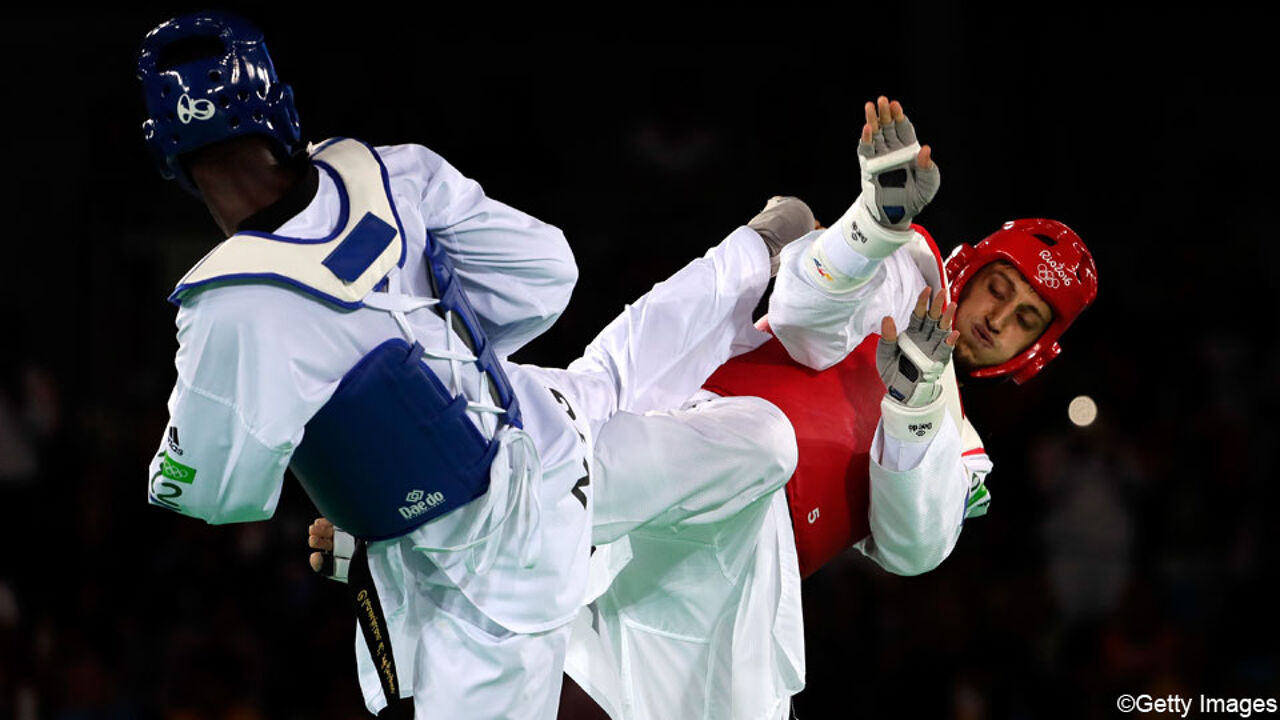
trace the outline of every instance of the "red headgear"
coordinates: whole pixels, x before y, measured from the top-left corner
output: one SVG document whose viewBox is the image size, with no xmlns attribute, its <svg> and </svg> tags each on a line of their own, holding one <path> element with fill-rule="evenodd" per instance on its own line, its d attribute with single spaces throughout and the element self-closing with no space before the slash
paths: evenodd
<svg viewBox="0 0 1280 720">
<path fill-rule="evenodd" d="M 994 261 L 1003 260 L 1014 265 L 1035 291 L 1053 309 L 1053 319 L 1041 335 L 1024 351 L 1002 364 L 972 371 L 970 377 L 987 378 L 1010 375 L 1019 385 L 1032 377 L 1062 351 L 1057 340 L 1082 311 L 1093 302 L 1097 293 L 1097 271 L 1091 254 L 1079 236 L 1064 224 L 1053 220 L 1036 218 L 1007 221 L 1002 228 L 973 246 L 959 245 L 947 260 L 946 269 L 952 301 L 958 301 L 966 284 L 981 268 Z"/>
</svg>

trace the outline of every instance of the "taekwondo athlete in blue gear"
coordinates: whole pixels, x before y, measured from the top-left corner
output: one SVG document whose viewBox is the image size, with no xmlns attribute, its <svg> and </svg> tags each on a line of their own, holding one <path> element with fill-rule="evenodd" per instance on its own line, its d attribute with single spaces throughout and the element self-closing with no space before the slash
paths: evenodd
<svg viewBox="0 0 1280 720">
<path fill-rule="evenodd" d="M 367 355 L 344 377 L 334 395 L 309 422 L 290 464 L 316 505 L 363 540 L 396 537 L 485 493 L 497 445 L 465 418 L 466 399 L 447 390 L 429 367 L 418 361 L 425 351 L 405 324 L 406 339 L 389 339 Z M 286 159 L 299 150 L 300 128 L 290 86 L 280 84 L 260 32 L 238 17 L 211 15 L 175 19 L 150 34 L 138 65 L 151 112 L 143 130 L 162 174 L 196 189 L 178 157 L 213 143 L 253 134 L 268 136 Z M 187 274 L 169 299 L 177 304 L 200 289 L 237 282 L 276 281 L 348 311 L 365 306 L 364 298 L 405 260 L 406 246 L 383 166 L 373 149 L 351 140 L 332 140 L 311 152 L 311 162 L 336 181 L 341 202 L 340 221 L 329 238 L 301 239 L 251 231 L 233 234 Z M 445 253 L 427 234 L 424 254 L 435 301 L 390 294 L 382 304 L 400 318 L 404 310 L 438 305 L 448 319 L 459 318 L 459 331 L 499 404 L 500 424 L 519 426 L 518 404 Z M 385 409 L 398 397 L 415 423 Z M 405 503 L 415 493 L 427 499 L 427 503 Z M 376 484 L 359 481 L 372 475 L 381 478 Z"/>
<path fill-rule="evenodd" d="M 412 547 L 439 554 L 429 574 L 456 615 L 477 617 L 491 633 L 513 635 L 556 628 L 576 608 L 577 598 L 557 600 L 586 556 L 585 502 L 576 509 L 584 517 L 581 547 L 559 548 L 569 561 L 543 559 L 538 519 L 538 454 L 522 428 L 515 393 L 499 358 L 550 326 L 566 302 L 577 273 L 560 231 L 490 199 L 434 153 L 415 145 L 376 149 L 354 140 L 337 140 L 304 149 L 290 88 L 280 83 L 259 31 L 237 17 L 208 14 L 179 17 L 159 26 L 144 41 L 138 68 L 149 112 L 143 131 L 160 171 L 201 197 L 230 236 L 190 271 L 170 298 L 179 306 L 178 382 L 170 399 L 171 423 L 151 469 L 150 502 L 215 523 L 262 519 L 274 512 L 286 464 L 293 467 L 315 503 L 366 539 L 413 536 Z M 543 434 L 571 436 L 559 464 L 583 466 L 589 449 L 550 393 L 541 388 Z M 266 197 L 229 203 L 217 173 L 244 173 L 256 163 L 264 169 Z M 370 560 L 379 575 L 410 574 L 375 547 Z M 509 586 L 523 601 L 487 599 L 485 585 Z M 519 649 L 555 666 L 558 648 Z M 540 716 L 538 697 L 553 689 L 523 693 L 531 717 Z M 427 532 L 413 532 L 438 517 L 464 506 Z M 497 558 L 514 546 L 524 549 L 513 562 Z M 476 290 L 486 293 L 477 312 L 467 297 Z M 457 587 L 470 574 L 491 574 L 488 578 Z M 502 265 L 502 276 L 482 264 L 487 260 Z M 391 631 L 407 622 L 393 617 Z M 497 641 L 486 652 L 502 654 Z"/>
<path fill-rule="evenodd" d="M 303 146 L 289 88 L 279 83 L 259 31 L 239 19 L 210 14 L 179 17 L 160 26 L 145 39 L 138 67 L 150 116 L 143 129 L 162 174 L 179 179 L 203 200 L 227 237 L 184 277 L 171 298 L 178 304 L 177 381 L 169 401 L 170 421 L 149 475 L 150 502 L 213 523 L 261 521 L 274 513 L 286 467 L 293 467 L 320 508 L 368 539 L 367 558 L 403 682 L 419 713 L 443 717 L 553 718 L 572 621 L 588 594 L 595 433 L 616 412 L 640 413 L 654 386 L 686 398 L 727 356 L 727 347 L 749 318 L 769 279 L 769 248 L 745 226 L 655 290 L 696 285 L 707 303 L 691 308 L 680 291 L 627 307 L 622 346 L 597 345 L 566 371 L 511 364 L 506 357 L 552 324 L 564 307 L 578 275 L 560 231 L 496 201 L 436 154 L 416 144 L 373 148 L 352 139 Z M 357 662 L 368 708 L 375 713 L 387 704 L 376 664 L 357 639 Z"/>
</svg>

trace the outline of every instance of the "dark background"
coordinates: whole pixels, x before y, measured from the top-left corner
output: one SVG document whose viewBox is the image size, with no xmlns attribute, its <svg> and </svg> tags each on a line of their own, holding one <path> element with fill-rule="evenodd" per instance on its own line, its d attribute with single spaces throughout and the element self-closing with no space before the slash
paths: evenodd
<svg viewBox="0 0 1280 720">
<path fill-rule="evenodd" d="M 798 717 L 1083 718 L 1112 716 L 1120 693 L 1280 699 L 1275 582 L 1276 245 L 1272 241 L 1274 91 L 1266 23 L 1217 5 L 1186 16 L 1082 7 L 1019 14 L 956 4 L 946 9 L 877 4 L 818 13 L 790 7 L 693 13 L 645 5 L 581 11 L 354 7 L 333 18 L 314 9 L 233 8 L 263 25 L 281 76 L 295 87 L 304 130 L 312 140 L 342 133 L 378 144 L 417 142 L 433 147 L 497 198 L 564 228 L 582 273 L 568 312 L 516 360 L 563 365 L 626 303 L 744 222 L 774 193 L 801 195 L 829 223 L 857 196 L 855 145 L 864 101 L 882 93 L 901 99 L 944 172 L 940 195 L 921 218 L 944 249 L 980 239 L 1011 217 L 1050 216 L 1067 222 L 1089 242 L 1100 270 L 1100 298 L 1064 340 L 1065 354 L 1028 385 L 973 388 L 965 400 L 995 462 L 991 515 L 969 523 L 955 552 L 938 570 L 917 578 L 895 578 L 851 553 L 804 583 L 809 687 L 795 699 Z M 339 589 L 310 575 L 302 542 L 313 509 L 291 482 L 272 522 L 213 528 L 145 505 L 144 471 L 166 423 L 165 401 L 174 379 L 173 308 L 163 301 L 178 276 L 220 237 L 203 207 L 154 174 L 137 129 L 144 117 L 132 67 L 142 34 L 186 6 L 83 15 L 52 8 L 10 18 L 3 43 L 7 238 L 0 291 L 6 321 L 0 383 L 0 718 L 161 718 L 178 719 L 363 718 L 354 675 L 351 625 Z M 1084 393 L 1098 401 L 1100 420 L 1083 431 L 1067 422 L 1066 403 Z"/>
</svg>

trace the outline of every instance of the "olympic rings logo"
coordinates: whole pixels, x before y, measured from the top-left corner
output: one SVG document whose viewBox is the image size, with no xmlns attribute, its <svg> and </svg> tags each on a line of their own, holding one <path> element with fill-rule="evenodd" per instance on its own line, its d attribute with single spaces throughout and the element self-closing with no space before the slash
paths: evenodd
<svg viewBox="0 0 1280 720">
<path fill-rule="evenodd" d="M 1053 273 L 1045 264 L 1040 264 L 1037 270 L 1038 280 L 1044 285 L 1052 289 L 1056 289 L 1059 284 L 1057 277 Z"/>
</svg>

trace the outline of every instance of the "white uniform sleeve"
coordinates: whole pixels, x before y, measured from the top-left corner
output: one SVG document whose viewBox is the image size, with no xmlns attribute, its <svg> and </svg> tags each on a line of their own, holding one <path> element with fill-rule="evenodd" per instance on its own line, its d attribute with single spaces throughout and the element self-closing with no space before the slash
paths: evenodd
<svg viewBox="0 0 1280 720">
<path fill-rule="evenodd" d="M 950 553 L 956 544 L 965 518 L 982 514 L 986 508 L 985 478 L 993 466 L 981 447 L 965 450 L 965 442 L 950 415 L 944 415 L 941 429 L 926 442 L 912 442 L 901 440 L 885 432 L 882 420 L 871 447 L 870 480 L 870 536 L 854 546 L 886 570 L 901 575 L 917 575 L 937 567 Z M 977 438 L 965 420 L 965 435 Z"/>
<path fill-rule="evenodd" d="M 567 241 L 559 229 L 486 196 L 479 183 L 464 176 L 439 155 L 422 146 L 408 145 L 378 150 L 390 170 L 411 163 L 420 182 L 421 212 L 428 231 L 446 248 L 469 299 L 486 334 L 499 356 L 507 356 L 549 328 L 565 309 L 577 279 L 577 268 Z"/>
<path fill-rule="evenodd" d="M 328 398 L 336 384 L 309 380 L 316 374 L 307 364 L 311 352 L 334 356 L 327 340 L 307 333 L 306 304 L 320 305 L 291 292 L 263 286 L 241 286 L 208 290 L 187 301 L 178 313 L 177 381 L 168 402 L 170 417 L 159 452 L 150 465 L 149 502 L 215 524 L 263 520 L 273 515 L 282 486 L 284 472 L 306 422 Z M 265 322 L 260 310 L 268 301 L 281 310 L 278 323 Z M 292 359 L 287 347 L 305 348 L 308 352 Z M 308 337 L 305 344 L 298 341 L 298 334 Z"/>
<path fill-rule="evenodd" d="M 784 248 L 774 290 L 769 303 L 768 320 L 771 328 L 795 361 L 820 371 L 838 363 L 870 334 L 879 332 L 881 320 L 887 315 L 893 316 L 899 328 L 905 327 L 916 298 L 925 286 L 924 277 L 904 252 L 900 251 L 884 259 L 867 282 L 845 293 L 832 293 L 815 285 L 803 265 L 807 257 L 807 248 L 829 230 L 812 232 Z"/>
<path fill-rule="evenodd" d="M 274 514 L 291 451 L 265 446 L 244 424 L 230 398 L 219 397 L 183 383 L 180 378 L 169 400 L 170 419 L 162 445 L 150 468 L 149 503 L 216 524 L 264 520 Z"/>
</svg>

